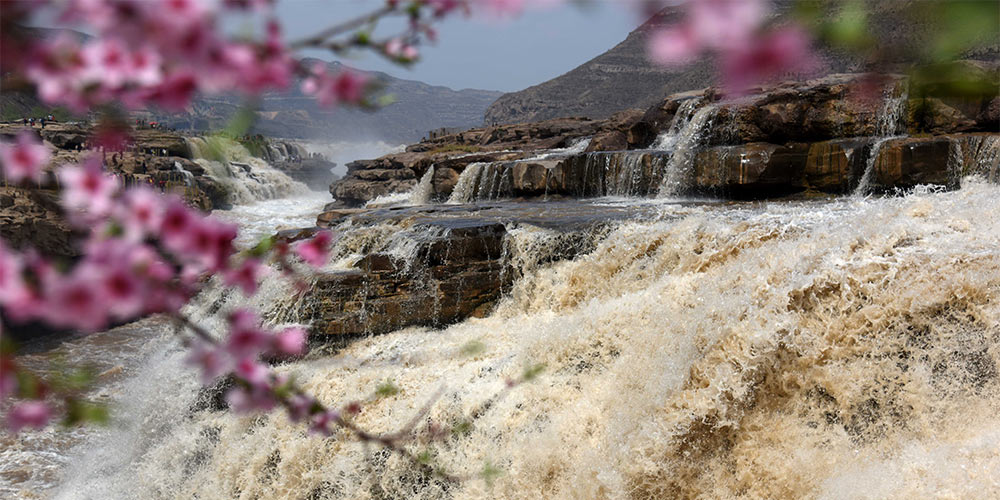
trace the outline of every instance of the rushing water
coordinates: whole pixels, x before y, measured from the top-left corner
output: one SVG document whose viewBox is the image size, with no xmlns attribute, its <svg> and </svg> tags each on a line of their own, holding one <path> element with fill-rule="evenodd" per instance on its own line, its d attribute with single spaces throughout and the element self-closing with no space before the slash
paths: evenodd
<svg viewBox="0 0 1000 500">
<path fill-rule="evenodd" d="M 227 201 L 234 205 L 249 204 L 262 200 L 292 197 L 304 195 L 310 191 L 304 184 L 294 180 L 284 173 L 274 168 L 263 159 L 253 156 L 245 147 L 234 141 L 219 137 L 206 139 L 198 137 L 188 139 L 188 143 L 195 157 L 194 161 L 204 168 L 207 174 L 223 186 L 227 195 Z"/>
<path fill-rule="evenodd" d="M 366 397 L 379 382 L 392 379 L 403 392 L 367 405 L 356 423 L 380 433 L 395 430 L 436 393 L 443 391 L 428 417 L 439 422 L 473 421 L 471 430 L 431 447 L 435 462 L 458 474 L 475 475 L 487 462 L 504 471 L 489 484 L 474 478 L 453 486 L 430 479 L 397 456 L 360 445 L 342 434 L 326 439 L 308 435 L 280 414 L 239 417 L 226 412 L 189 410 L 197 395 L 196 384 L 181 366 L 181 353 L 166 339 L 151 343 L 140 363 L 125 359 L 113 385 L 117 424 L 61 458 L 53 469 L 64 469 L 54 497 L 67 499 L 230 498 L 918 498 L 943 495 L 981 499 L 1000 495 L 1000 412 L 1000 301 L 1000 213 L 990 209 L 1000 188 L 968 179 L 961 190 L 946 193 L 922 190 L 897 198 L 848 198 L 827 202 L 661 205 L 664 216 L 624 222 L 596 236 L 594 250 L 569 262 L 530 264 L 493 314 L 438 330 L 414 328 L 356 341 L 335 356 L 315 358 L 279 366 L 330 405 Z M 505 377 L 516 376 L 526 364 L 541 362 L 547 366 L 539 381 L 516 388 L 473 419 L 471 412 L 503 389 Z M 511 231 L 512 245 L 525 257 L 541 252 L 554 233 L 526 227 Z M 486 349 L 472 356 L 460 354 L 470 342 L 481 342 Z M 270 301 L 284 292 L 268 283 L 264 294 Z M 17 440 L 43 439 L 47 431 Z"/>
</svg>

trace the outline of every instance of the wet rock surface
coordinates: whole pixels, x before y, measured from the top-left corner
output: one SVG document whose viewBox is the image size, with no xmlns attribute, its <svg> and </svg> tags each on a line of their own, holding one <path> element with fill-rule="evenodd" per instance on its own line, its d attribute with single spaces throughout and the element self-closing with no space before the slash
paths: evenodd
<svg viewBox="0 0 1000 500">
<path fill-rule="evenodd" d="M 531 255 L 541 263 L 569 259 L 591 250 L 602 230 L 622 220 L 659 217 L 660 212 L 648 206 L 619 206 L 586 202 L 567 201 L 547 203 L 504 203 L 410 207 L 395 209 L 357 210 L 339 213 L 342 228 L 357 234 L 365 229 L 387 224 L 405 235 L 394 243 L 377 247 L 357 257 L 351 268 L 322 274 L 299 302 L 298 316 L 311 323 L 315 336 L 373 334 L 384 333 L 408 326 L 439 326 L 487 314 L 524 269 L 517 261 L 517 252 L 512 243 L 512 230 L 530 228 L 543 232 L 550 243 L 541 254 Z"/>
<path fill-rule="evenodd" d="M 73 230 L 61 219 L 57 192 L 50 190 L 0 187 L 0 235 L 5 243 L 19 249 L 34 248 L 40 249 L 50 256 L 67 259 L 75 258 L 80 255 L 79 249 L 72 245 Z"/>
<path fill-rule="evenodd" d="M 644 111 L 622 112 L 604 121 L 575 118 L 488 127 L 440 137 L 411 146 L 406 153 L 353 163 L 346 178 L 332 185 L 331 192 L 343 207 L 357 207 L 378 196 L 410 190 L 429 168 L 434 168 L 431 201 L 445 201 L 460 189 L 459 201 L 606 196 L 645 196 L 703 194 L 735 199 L 773 198 L 801 192 L 842 194 L 854 191 L 870 169 L 868 188 L 882 191 L 928 183 L 954 188 L 959 177 L 972 170 L 989 176 L 999 152 L 995 98 L 940 98 L 912 97 L 906 77 L 886 74 L 878 95 L 864 97 L 856 91 L 866 77 L 858 74 L 834 74 L 811 80 L 780 83 L 755 89 L 739 99 L 727 99 L 717 87 L 672 94 Z M 987 80 L 1000 82 L 996 66 L 970 60 L 969 67 Z M 885 140 L 896 136 L 908 138 L 879 147 Z M 584 144 L 585 148 L 566 150 L 574 144 Z M 958 144 L 956 153 L 948 143 Z"/>
</svg>

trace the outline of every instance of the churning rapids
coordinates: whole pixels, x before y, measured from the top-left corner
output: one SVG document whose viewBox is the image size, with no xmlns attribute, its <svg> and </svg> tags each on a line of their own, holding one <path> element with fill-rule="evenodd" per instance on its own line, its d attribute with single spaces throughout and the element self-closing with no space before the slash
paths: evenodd
<svg viewBox="0 0 1000 500">
<path fill-rule="evenodd" d="M 507 244 L 522 273 L 492 314 L 439 329 L 413 328 L 353 341 L 337 352 L 278 366 L 328 405 L 365 398 L 380 382 L 392 379 L 403 391 L 365 406 L 356 423 L 377 432 L 395 431 L 442 390 L 428 417 L 443 423 L 471 420 L 471 429 L 430 447 L 434 462 L 454 473 L 476 475 L 488 462 L 502 471 L 490 484 L 476 478 L 454 485 L 431 478 L 402 458 L 341 436 L 313 437 L 278 413 L 241 417 L 197 407 L 198 383 L 182 362 L 184 354 L 165 326 L 152 319 L 71 342 L 26 358 L 92 357 L 107 371 L 96 398 L 113 402 L 115 421 L 109 430 L 67 432 L 54 429 L 2 440 L 0 494 L 68 499 L 395 498 L 850 498 L 995 497 L 1000 495 L 1000 213 L 993 209 L 1000 187 L 970 178 L 956 191 L 917 190 L 899 197 L 763 203 L 677 203 L 666 200 L 599 199 L 572 203 L 599 205 L 644 204 L 643 215 L 593 232 L 590 252 L 555 264 L 535 257 L 558 234 L 529 226 L 509 230 Z M 193 316 L 210 324 L 209 310 L 243 305 L 243 299 L 216 291 L 190 307 Z M 483 407 L 524 365 L 545 363 L 542 377 Z M 381 245 L 400 245 L 400 230 L 377 240 L 344 237 L 336 253 L 343 256 Z M 271 279 L 255 302 L 273 316 L 288 299 L 288 288 Z M 280 212 L 315 210 L 319 208 L 287 203 Z M 486 346 L 471 356 L 462 354 L 471 342 Z"/>
</svg>

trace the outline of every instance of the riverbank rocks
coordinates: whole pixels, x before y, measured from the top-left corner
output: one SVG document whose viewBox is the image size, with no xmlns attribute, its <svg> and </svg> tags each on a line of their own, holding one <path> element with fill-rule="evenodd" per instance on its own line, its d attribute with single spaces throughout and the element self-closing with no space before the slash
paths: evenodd
<svg viewBox="0 0 1000 500">
<path fill-rule="evenodd" d="M 996 143 L 979 141 L 988 148 L 971 156 L 967 147 L 959 157 L 948 159 L 940 142 L 927 137 L 957 136 L 959 143 L 969 134 L 997 135 L 997 97 L 922 97 L 924 89 L 912 90 L 906 76 L 882 74 L 875 82 L 876 90 L 863 92 L 873 84 L 870 74 L 832 74 L 820 78 L 761 86 L 736 99 L 713 87 L 669 95 L 645 111 L 629 110 L 606 120 L 567 118 L 534 123 L 492 126 L 439 137 L 407 147 L 407 153 L 359 162 L 330 190 L 343 206 L 361 206 L 372 198 L 410 189 L 433 164 L 432 201 L 445 201 L 460 184 L 465 200 L 547 197 L 632 196 L 697 193 L 736 198 L 766 198 L 806 191 L 836 194 L 853 192 L 880 151 L 872 145 L 891 137 L 911 135 L 912 155 L 892 143 L 872 187 L 877 189 L 904 188 L 922 182 L 953 186 L 957 177 L 970 170 L 969 163 L 990 163 Z M 979 63 L 969 66 L 984 81 L 998 81 L 995 67 Z M 583 152 L 565 149 L 589 138 Z M 554 147 L 562 150 L 540 154 Z"/>
<path fill-rule="evenodd" d="M 889 140 L 882 144 L 874 164 L 872 188 L 884 190 L 899 188 L 907 188 L 922 184 L 940 185 L 950 187 L 957 187 L 961 167 L 958 149 L 961 145 L 955 137 L 931 137 L 929 138 L 905 138 Z"/>
<path fill-rule="evenodd" d="M 328 212 L 322 219 L 341 224 L 346 233 L 334 250 L 335 256 L 362 254 L 349 269 L 323 272 L 297 302 L 292 315 L 311 325 L 313 337 L 346 336 L 384 333 L 408 326 L 439 326 L 487 314 L 520 274 L 529 270 L 519 259 L 518 249 L 531 242 L 513 240 L 517 238 L 532 238 L 532 262 L 542 263 L 568 259 L 593 249 L 607 225 L 623 220 L 656 217 L 659 212 L 643 206 L 611 207 L 576 201 L 549 203 L 496 203 L 476 205 L 447 205 L 381 209 L 358 209 Z"/>
<path fill-rule="evenodd" d="M 65 259 L 72 259 L 80 255 L 79 250 L 72 245 L 73 230 L 62 220 L 57 191 L 50 190 L 17 188 L 0 186 L 0 233 L 5 243 L 19 249 L 34 248 L 48 256 Z"/>
</svg>

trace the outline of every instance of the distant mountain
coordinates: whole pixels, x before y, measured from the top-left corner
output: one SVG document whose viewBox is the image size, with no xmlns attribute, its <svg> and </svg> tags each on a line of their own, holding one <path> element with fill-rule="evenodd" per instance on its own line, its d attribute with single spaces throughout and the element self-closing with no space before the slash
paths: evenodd
<svg viewBox="0 0 1000 500">
<path fill-rule="evenodd" d="M 505 94 L 489 107 L 485 115 L 486 124 L 537 121 L 560 117 L 583 116 L 590 118 L 606 118 L 618 111 L 629 108 L 647 108 L 669 93 L 703 87 L 712 79 L 712 65 L 706 60 L 681 69 L 670 69 L 651 64 L 646 57 L 646 38 L 648 33 L 663 25 L 675 22 L 680 18 L 677 8 L 667 8 L 630 33 L 624 41 L 599 56 L 556 78 L 517 92 Z"/>
<path fill-rule="evenodd" d="M 484 111 L 502 92 L 472 89 L 457 90 L 416 81 L 397 78 L 381 72 L 366 72 L 385 86 L 381 94 L 393 96 L 393 102 L 373 112 L 347 108 L 328 109 L 319 107 L 313 98 L 302 94 L 297 87 L 286 93 L 267 93 L 259 100 L 257 121 L 252 132 L 275 137 L 334 140 L 378 139 L 401 142 L 416 142 L 429 131 L 440 128 L 468 128 L 481 125 Z M 179 129 L 214 129 L 224 127 L 227 119 L 237 111 L 242 102 L 234 96 L 205 96 L 195 100 L 186 113 L 174 114 L 154 113 L 152 118 Z M 344 66 L 337 62 L 327 64 L 335 72 Z M 312 65 L 316 60 L 306 60 L 306 65 Z"/>
<path fill-rule="evenodd" d="M 287 93 L 268 93 L 259 98 L 257 119 L 251 132 L 275 137 L 345 141 L 368 139 L 402 143 L 417 142 L 430 131 L 442 128 L 470 128 L 482 125 L 482 117 L 487 107 L 499 97 L 502 92 L 472 89 L 457 90 L 394 77 L 382 72 L 365 72 L 384 84 L 381 94 L 393 97 L 393 102 L 373 112 L 347 108 L 328 109 L 319 107 L 314 99 L 301 93 L 297 84 Z M 152 110 L 137 113 L 149 119 L 177 129 L 214 130 L 223 128 L 244 103 L 239 97 L 231 95 L 197 97 L 183 113 L 170 113 Z M 53 111 L 29 95 L 5 91 L 0 97 L 0 119 L 11 120 L 32 116 L 39 117 Z M 35 28 L 26 28 L 32 30 L 35 36 L 47 38 L 64 31 Z M 334 72 L 343 67 L 338 61 L 327 64 Z M 68 115 L 60 109 L 56 116 L 64 119 Z M 307 67 L 318 60 L 306 60 Z"/>
<path fill-rule="evenodd" d="M 625 40 L 597 57 L 558 77 L 517 92 L 505 94 L 488 108 L 485 115 L 485 124 L 507 124 L 574 116 L 602 119 L 629 108 L 646 108 L 672 93 L 698 89 L 715 84 L 716 76 L 712 59 L 706 58 L 684 67 L 667 68 L 652 64 L 646 57 L 647 36 L 661 26 L 675 23 L 681 19 L 681 11 L 677 6 L 665 8 L 629 34 Z M 922 31 L 923 25 L 911 15 L 922 0 L 880 0 L 866 3 L 875 11 L 870 17 L 873 33 L 882 45 L 893 50 L 889 60 L 906 65 L 915 49 L 929 42 L 930 36 Z M 865 63 L 855 55 L 821 46 L 818 52 L 823 63 L 821 74 L 862 71 Z M 1000 42 L 993 40 L 984 42 L 981 48 L 967 54 L 968 59 L 996 61 Z M 773 0 L 778 23 L 795 4 L 795 0 Z"/>
</svg>

